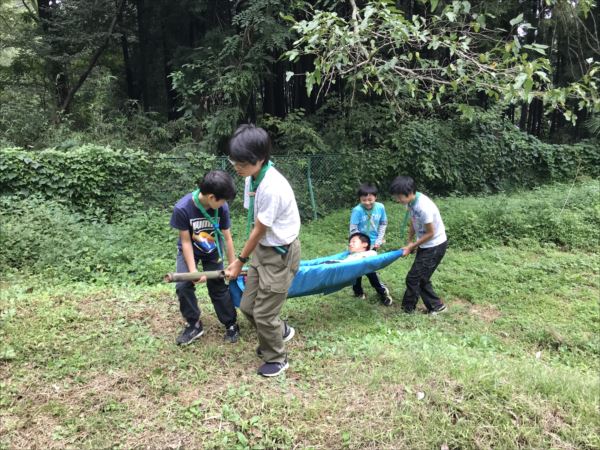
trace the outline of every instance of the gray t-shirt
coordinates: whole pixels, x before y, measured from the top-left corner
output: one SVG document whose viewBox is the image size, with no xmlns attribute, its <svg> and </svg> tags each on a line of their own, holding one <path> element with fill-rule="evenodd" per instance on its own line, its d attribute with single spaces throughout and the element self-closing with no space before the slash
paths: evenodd
<svg viewBox="0 0 600 450">
<path fill-rule="evenodd" d="M 430 198 L 421 193 L 418 198 L 417 202 L 413 206 L 408 208 L 418 240 L 426 233 L 425 224 L 433 223 L 434 236 L 428 241 L 420 245 L 421 248 L 430 248 L 444 243 L 447 239 L 444 225 L 438 208 Z"/>
<path fill-rule="evenodd" d="M 288 245 L 298 237 L 300 229 L 300 217 L 293 190 L 285 177 L 272 166 L 267 171 L 256 192 L 254 204 L 255 218 L 267 227 L 267 231 L 264 237 L 260 240 L 260 244 L 268 246 Z M 244 203 L 245 208 L 249 208 L 249 189 L 250 177 L 248 177 L 245 184 Z"/>
</svg>

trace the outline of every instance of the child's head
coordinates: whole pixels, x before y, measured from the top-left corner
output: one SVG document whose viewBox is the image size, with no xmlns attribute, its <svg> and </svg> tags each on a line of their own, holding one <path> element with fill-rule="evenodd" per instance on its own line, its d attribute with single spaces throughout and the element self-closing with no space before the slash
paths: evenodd
<svg viewBox="0 0 600 450">
<path fill-rule="evenodd" d="M 406 205 L 415 198 L 416 190 L 416 185 L 414 179 L 408 176 L 397 176 L 392 182 L 390 188 L 390 193 L 395 201 L 402 204 Z"/>
<path fill-rule="evenodd" d="M 220 170 L 214 170 L 207 173 L 198 184 L 200 191 L 209 201 L 212 208 L 217 208 L 223 205 L 227 201 L 235 199 L 236 191 L 233 179 L 227 172 Z"/>
<path fill-rule="evenodd" d="M 255 175 L 255 172 L 261 168 L 269 160 L 272 147 L 270 138 L 267 132 L 263 129 L 251 124 L 245 124 L 238 127 L 229 141 L 229 155 L 230 161 L 239 175 L 244 176 Z"/>
<path fill-rule="evenodd" d="M 354 253 L 366 251 L 370 249 L 370 238 L 366 234 L 358 232 L 360 233 L 354 233 L 349 237 L 349 241 L 348 250 L 350 253 Z"/>
<path fill-rule="evenodd" d="M 359 186 L 357 191 L 357 195 L 359 199 L 361 205 L 366 209 L 371 209 L 377 198 L 378 191 L 376 186 L 372 185 L 368 183 L 364 183 Z"/>
</svg>

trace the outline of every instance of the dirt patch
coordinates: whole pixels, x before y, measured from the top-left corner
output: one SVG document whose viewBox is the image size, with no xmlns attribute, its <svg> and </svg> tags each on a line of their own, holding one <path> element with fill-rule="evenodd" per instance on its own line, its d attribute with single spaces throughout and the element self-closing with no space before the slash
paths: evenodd
<svg viewBox="0 0 600 450">
<path fill-rule="evenodd" d="M 468 301 L 463 299 L 457 298 L 448 303 L 450 308 L 454 306 L 459 306 L 463 308 L 471 315 L 487 323 L 490 323 L 501 317 L 501 313 L 495 306 L 491 305 L 474 304 Z"/>
</svg>

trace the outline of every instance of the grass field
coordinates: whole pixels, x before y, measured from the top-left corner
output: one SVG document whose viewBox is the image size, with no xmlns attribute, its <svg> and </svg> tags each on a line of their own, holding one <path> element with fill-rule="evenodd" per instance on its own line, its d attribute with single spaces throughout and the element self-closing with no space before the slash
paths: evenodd
<svg viewBox="0 0 600 450">
<path fill-rule="evenodd" d="M 597 254 L 529 245 L 466 251 L 450 248 L 433 282 L 450 307 L 448 313 L 437 316 L 401 314 L 398 302 L 388 309 L 378 304 L 372 289 L 366 302 L 352 297 L 350 288 L 329 296 L 290 299 L 282 312 L 298 332 L 289 345 L 290 370 L 279 379 L 264 379 L 254 374 L 259 362 L 255 355 L 256 336 L 242 318 L 243 341 L 233 345 L 222 342 L 223 332 L 204 290 L 200 290 L 206 333 L 199 341 L 183 349 L 173 344 L 182 324 L 172 286 L 89 285 L 72 283 L 56 285 L 40 277 L 7 275 L 1 284 L 0 443 L 1 448 L 188 448 L 243 449 L 306 448 L 323 449 L 510 449 L 514 448 L 599 449 L 599 275 Z M 304 252 L 308 257 L 338 249 L 318 222 L 303 228 Z M 410 259 L 403 259 L 380 273 L 399 301 Z"/>
</svg>

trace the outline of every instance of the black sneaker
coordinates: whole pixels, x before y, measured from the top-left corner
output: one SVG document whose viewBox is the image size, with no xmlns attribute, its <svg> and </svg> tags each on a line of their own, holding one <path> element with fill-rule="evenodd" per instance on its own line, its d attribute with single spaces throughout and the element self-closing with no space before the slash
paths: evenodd
<svg viewBox="0 0 600 450">
<path fill-rule="evenodd" d="M 355 293 L 354 296 L 355 297 L 360 299 L 361 300 L 366 300 L 366 295 L 365 293 L 359 294 Z"/>
<path fill-rule="evenodd" d="M 274 377 L 279 375 L 289 368 L 289 364 L 288 364 L 287 360 L 281 363 L 279 362 L 268 362 L 259 367 L 257 373 L 265 377 Z"/>
<path fill-rule="evenodd" d="M 286 321 L 284 321 L 284 326 L 283 341 L 284 343 L 289 341 L 294 337 L 295 333 L 295 329 L 292 327 L 288 325 Z"/>
<path fill-rule="evenodd" d="M 240 335 L 239 328 L 239 324 L 235 324 L 228 327 L 227 326 L 226 332 L 224 336 L 224 340 L 230 343 L 236 343 L 239 339 Z"/>
<path fill-rule="evenodd" d="M 380 298 L 383 305 L 386 306 L 391 306 L 393 302 L 393 298 L 391 296 L 388 288 L 387 287 L 383 288 L 385 289 L 384 293 L 380 294 Z"/>
<path fill-rule="evenodd" d="M 445 311 L 447 311 L 447 306 L 444 304 L 443 304 L 436 309 L 429 312 L 430 315 L 436 315 Z"/>
<path fill-rule="evenodd" d="M 203 334 L 203 329 L 201 321 L 198 321 L 197 325 L 191 325 L 187 326 L 177 338 L 175 342 L 179 345 L 188 345 Z"/>
</svg>

